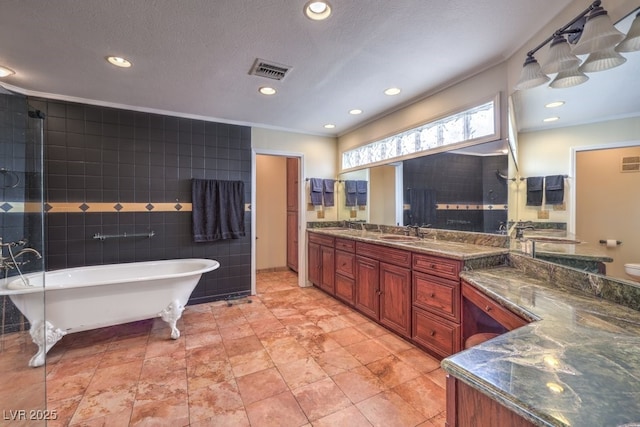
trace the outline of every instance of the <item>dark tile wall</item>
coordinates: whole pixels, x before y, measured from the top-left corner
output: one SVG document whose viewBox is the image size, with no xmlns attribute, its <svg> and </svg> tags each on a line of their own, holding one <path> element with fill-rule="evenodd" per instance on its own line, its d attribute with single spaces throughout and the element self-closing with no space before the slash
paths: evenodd
<svg viewBox="0 0 640 427">
<path fill-rule="evenodd" d="M 488 156 L 483 158 L 483 168 L 482 172 L 483 190 L 483 203 L 487 205 L 494 205 L 495 209 L 483 211 L 483 216 L 484 232 L 493 233 L 498 232 L 501 225 L 506 227 L 507 223 L 507 211 L 505 207 L 508 202 L 508 180 L 499 177 L 498 171 L 504 176 L 508 176 L 508 156 Z"/>
<path fill-rule="evenodd" d="M 496 168 L 506 172 L 508 165 L 508 156 L 475 156 L 450 153 L 441 153 L 403 161 L 403 178 L 405 190 L 405 203 L 408 203 L 406 188 L 421 188 L 436 190 L 436 203 L 445 205 L 482 204 L 491 204 L 501 207 L 495 211 L 469 210 L 453 210 L 439 209 L 436 213 L 436 220 L 433 224 L 433 228 L 493 233 L 497 231 L 500 222 L 507 222 L 507 211 L 503 208 L 507 201 L 508 186 L 495 174 Z"/>
<path fill-rule="evenodd" d="M 26 239 L 29 247 L 42 251 L 43 243 L 42 221 L 43 217 L 42 212 L 25 213 L 17 206 L 30 202 L 35 202 L 36 206 L 40 206 L 42 199 L 42 120 L 28 117 L 29 107 L 25 96 L 0 94 L 0 236 L 5 244 Z M 7 296 L 1 296 L 0 300 L 1 334 L 29 328 L 28 323 Z M 28 254 L 18 258 L 17 261 L 24 264 L 20 265 L 20 270 L 24 273 L 43 270 L 43 260 Z M 9 270 L 0 269 L 1 277 L 14 277 L 20 273 L 14 268 Z M 10 258 L 9 248 L 3 247 L 1 256 Z M 15 245 L 11 250 L 14 256 L 24 247 Z"/>
<path fill-rule="evenodd" d="M 191 212 L 175 209 L 163 212 L 150 205 L 169 202 L 172 206 L 191 202 L 191 178 L 231 180 L 243 180 L 245 187 L 245 203 L 249 203 L 251 192 L 251 133 L 248 127 L 51 100 L 31 98 L 30 103 L 45 113 L 45 201 L 50 204 L 73 203 L 72 208 L 65 212 L 49 211 L 46 215 L 46 264 L 48 270 L 79 266 L 165 259 L 199 257 L 217 259 L 221 265 L 220 269 L 205 274 L 192 294 L 190 304 L 250 293 L 251 261 L 250 215 L 245 215 L 245 238 L 194 244 L 191 233 Z M 112 235 L 151 232 L 156 234 L 151 238 L 118 238 L 101 241 L 91 238 L 96 233 Z M 119 203 L 141 203 L 150 206 L 134 212 L 111 209 Z M 96 203 L 105 203 L 100 211 L 92 210 Z M 73 207 L 85 203 L 85 211 Z"/>
</svg>

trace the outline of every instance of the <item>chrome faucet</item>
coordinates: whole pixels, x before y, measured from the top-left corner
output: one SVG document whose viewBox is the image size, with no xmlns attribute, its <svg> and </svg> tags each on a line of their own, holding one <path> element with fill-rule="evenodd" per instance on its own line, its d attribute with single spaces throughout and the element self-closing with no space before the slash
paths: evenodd
<svg viewBox="0 0 640 427">
<path fill-rule="evenodd" d="M 4 243 L 1 237 L 0 240 L 0 268 L 6 271 L 28 263 L 29 261 L 18 262 L 16 259 L 28 253 L 31 253 L 35 255 L 36 259 L 41 259 L 42 256 L 36 249 L 25 247 L 15 254 L 13 254 L 12 249 L 13 247 L 26 245 L 27 241 L 25 239 L 15 242 Z M 9 255 L 5 257 L 3 248 L 7 248 Z"/>
<path fill-rule="evenodd" d="M 15 253 L 14 258 L 17 258 L 25 254 L 26 253 L 32 253 L 35 255 L 36 259 L 40 259 L 43 257 L 42 256 L 36 249 L 30 248 L 25 248 L 21 250 L 16 254 Z"/>
<path fill-rule="evenodd" d="M 414 230 L 415 234 L 416 237 L 420 238 L 422 237 L 422 233 L 420 231 L 420 226 L 416 225 L 407 225 L 405 231 L 405 235 L 409 235 L 411 230 Z"/>
<path fill-rule="evenodd" d="M 535 230 L 535 227 L 530 223 L 525 224 L 521 223 L 517 223 L 515 226 L 516 233 L 515 236 L 516 239 L 520 239 L 524 237 L 524 231 L 528 229 L 531 230 Z"/>
</svg>

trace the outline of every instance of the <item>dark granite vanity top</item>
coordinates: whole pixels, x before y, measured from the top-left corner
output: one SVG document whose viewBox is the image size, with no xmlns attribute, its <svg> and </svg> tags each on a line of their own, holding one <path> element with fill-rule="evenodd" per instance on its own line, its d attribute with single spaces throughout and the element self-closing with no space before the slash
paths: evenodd
<svg viewBox="0 0 640 427">
<path fill-rule="evenodd" d="M 454 259 L 465 260 L 484 258 L 499 255 L 505 255 L 509 253 L 509 248 L 489 246 L 487 241 L 482 239 L 494 239 L 491 235 L 479 233 L 465 233 L 473 237 L 465 239 L 459 237 L 457 241 L 444 240 L 450 236 L 444 236 L 442 231 L 428 231 L 423 238 L 417 239 L 412 236 L 408 236 L 406 241 L 400 240 L 386 240 L 390 239 L 402 239 L 404 235 L 384 232 L 331 227 L 323 228 L 308 228 L 309 232 L 344 238 L 417 252 Z"/>
<path fill-rule="evenodd" d="M 507 407 L 533 423 L 542 426 L 615 426 L 640 425 L 640 312 L 622 305 L 607 301 L 595 295 L 606 293 L 597 282 L 584 286 L 586 292 L 566 284 L 560 267 L 546 278 L 525 269 L 505 266 L 461 273 L 463 279 L 510 310 L 533 322 L 445 359 L 441 363 L 447 372 Z M 626 294 L 638 295 L 632 284 Z"/>
</svg>

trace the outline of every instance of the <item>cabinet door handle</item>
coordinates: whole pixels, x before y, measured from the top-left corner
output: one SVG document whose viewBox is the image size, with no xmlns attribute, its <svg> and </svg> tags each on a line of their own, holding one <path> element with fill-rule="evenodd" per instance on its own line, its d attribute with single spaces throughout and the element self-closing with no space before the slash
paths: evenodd
<svg viewBox="0 0 640 427">
<path fill-rule="evenodd" d="M 487 312 L 488 312 L 492 311 L 492 307 L 488 306 L 485 307 L 487 308 L 485 308 Z"/>
<path fill-rule="evenodd" d="M 435 336 L 436 332 L 432 330 L 431 332 L 430 330 L 430 336 L 433 336 L 431 337 Z"/>
<path fill-rule="evenodd" d="M 430 268 L 435 269 L 436 268 L 436 264 L 432 264 L 431 263 Z"/>
<path fill-rule="evenodd" d="M 435 297 L 435 293 L 431 292 L 433 293 L 431 293 L 428 295 L 432 298 Z"/>
</svg>

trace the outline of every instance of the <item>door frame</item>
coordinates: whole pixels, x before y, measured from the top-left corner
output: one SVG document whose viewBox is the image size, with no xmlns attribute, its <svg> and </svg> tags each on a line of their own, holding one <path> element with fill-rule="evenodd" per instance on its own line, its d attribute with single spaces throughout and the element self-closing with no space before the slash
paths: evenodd
<svg viewBox="0 0 640 427">
<path fill-rule="evenodd" d="M 304 186 L 302 185 L 304 173 L 304 154 L 300 152 L 252 148 L 251 167 L 252 174 L 251 178 L 252 182 L 251 205 L 251 228 L 253 237 L 251 243 L 251 294 L 256 296 L 256 235 L 257 231 L 256 226 L 256 155 L 265 155 L 281 157 L 294 157 L 299 159 L 298 196 L 298 287 L 306 287 L 306 281 L 307 270 L 306 261 L 306 236 L 303 225 L 306 218 L 304 214 L 305 210 L 305 204 Z"/>
<path fill-rule="evenodd" d="M 576 194 L 577 182 L 576 173 L 577 153 L 583 151 L 592 151 L 610 149 L 626 148 L 629 147 L 640 146 L 640 140 L 636 140 L 632 141 L 621 141 L 589 145 L 575 147 L 571 147 L 571 155 L 570 159 L 571 163 L 570 167 L 572 179 L 573 177 L 573 184 L 570 188 L 570 199 L 569 207 L 570 211 L 569 222 L 567 226 L 569 233 L 575 234 L 576 222 Z"/>
</svg>

